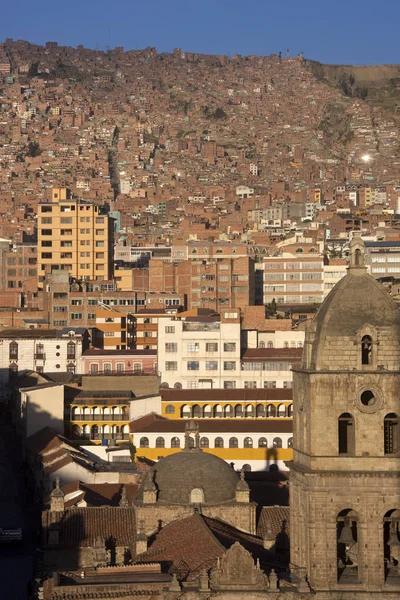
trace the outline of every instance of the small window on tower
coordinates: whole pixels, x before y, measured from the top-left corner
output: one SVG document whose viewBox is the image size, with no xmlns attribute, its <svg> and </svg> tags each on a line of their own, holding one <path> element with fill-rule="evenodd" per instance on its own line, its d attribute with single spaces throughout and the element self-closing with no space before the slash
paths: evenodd
<svg viewBox="0 0 400 600">
<path fill-rule="evenodd" d="M 372 340 L 370 336 L 369 335 L 365 335 L 362 339 L 361 343 L 362 365 L 370 365 L 372 361 Z"/>
</svg>

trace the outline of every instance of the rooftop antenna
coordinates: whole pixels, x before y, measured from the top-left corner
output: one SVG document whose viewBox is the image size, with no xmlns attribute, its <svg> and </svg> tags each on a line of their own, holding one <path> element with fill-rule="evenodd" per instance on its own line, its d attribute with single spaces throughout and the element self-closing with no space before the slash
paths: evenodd
<svg viewBox="0 0 400 600">
<path fill-rule="evenodd" d="M 109 51 L 111 48 L 111 29 L 109 26 L 108 31 L 108 43 L 106 47 L 106 51 Z"/>
<path fill-rule="evenodd" d="M 287 49 L 286 54 L 286 58 L 290 58 L 290 53 L 289 49 Z"/>
</svg>

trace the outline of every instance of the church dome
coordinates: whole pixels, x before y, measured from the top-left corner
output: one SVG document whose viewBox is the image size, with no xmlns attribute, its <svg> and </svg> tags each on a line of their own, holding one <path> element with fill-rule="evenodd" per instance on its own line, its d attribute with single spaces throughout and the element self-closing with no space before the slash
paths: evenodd
<svg viewBox="0 0 400 600">
<path fill-rule="evenodd" d="M 367 273 L 364 263 L 364 245 L 361 238 L 354 237 L 350 246 L 351 260 L 347 274 L 336 284 L 319 309 L 306 335 L 303 366 L 307 368 L 326 370 L 349 370 L 360 369 L 363 363 L 360 349 L 363 339 L 369 339 L 373 352 L 369 366 L 384 370 L 398 370 L 400 366 L 400 319 L 397 305 L 382 285 Z"/>
<path fill-rule="evenodd" d="M 234 502 L 237 485 L 240 479 L 235 470 L 224 461 L 216 456 L 195 448 L 193 449 L 186 449 L 159 460 L 152 468 L 140 487 L 137 498 L 140 503 L 143 498 L 143 491 L 148 481 L 153 481 L 157 490 L 157 501 L 164 504 L 187 505 L 201 502 L 209 505 Z"/>
</svg>

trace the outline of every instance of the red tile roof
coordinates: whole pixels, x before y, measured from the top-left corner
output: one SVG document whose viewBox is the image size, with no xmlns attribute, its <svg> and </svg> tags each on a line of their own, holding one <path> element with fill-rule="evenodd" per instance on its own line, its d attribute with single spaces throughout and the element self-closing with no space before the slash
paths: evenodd
<svg viewBox="0 0 400 600">
<path fill-rule="evenodd" d="M 291 401 L 293 396 L 291 388 L 279 388 L 263 389 L 259 388 L 253 389 L 242 388 L 228 389 L 198 389 L 194 390 L 186 389 L 179 390 L 162 388 L 160 391 L 162 402 L 183 402 L 187 403 L 198 402 L 246 402 L 279 401 L 284 400 Z"/>
<path fill-rule="evenodd" d="M 175 521 L 162 528 L 149 548 L 149 559 L 145 554 L 140 558 L 145 562 L 150 562 L 150 555 L 152 561 L 160 561 L 170 563 L 172 572 L 176 572 L 179 579 L 193 580 L 205 569 L 211 568 L 216 562 L 217 558 L 224 554 L 225 548 L 218 541 L 199 514 L 195 514 L 187 518 Z"/>
<path fill-rule="evenodd" d="M 70 508 L 65 510 L 59 524 L 60 528 L 60 540 L 59 549 L 76 549 L 80 547 L 92 547 L 99 537 L 105 542 L 111 538 L 115 538 L 117 546 L 125 546 L 129 548 L 134 548 L 136 536 L 135 508 L 107 507 L 90 507 L 86 508 Z M 42 527 L 45 534 L 53 522 L 53 516 L 50 510 L 42 512 Z"/>
<path fill-rule="evenodd" d="M 198 421 L 194 420 L 199 426 L 201 434 L 214 433 L 222 432 L 223 433 L 257 433 L 293 433 L 293 427 L 292 419 L 267 418 L 259 419 L 247 419 L 234 418 L 230 419 L 202 419 Z M 130 429 L 131 433 L 184 433 L 187 420 L 172 420 L 167 419 L 161 420 L 155 420 L 146 424 L 142 423 L 144 418 L 135 420 L 130 423 Z"/>
</svg>

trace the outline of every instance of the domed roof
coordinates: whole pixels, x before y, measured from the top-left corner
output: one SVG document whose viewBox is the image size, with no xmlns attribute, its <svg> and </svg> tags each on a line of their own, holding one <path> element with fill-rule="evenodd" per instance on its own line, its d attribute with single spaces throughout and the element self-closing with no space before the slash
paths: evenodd
<svg viewBox="0 0 400 600">
<path fill-rule="evenodd" d="M 361 239 L 356 236 L 350 245 L 351 259 L 347 274 L 336 284 L 319 309 L 311 325 L 309 334 L 305 341 L 312 344 L 310 366 L 325 366 L 330 363 L 335 369 L 335 360 L 334 353 L 341 345 L 344 362 L 346 359 L 346 352 L 351 348 L 345 348 L 346 344 L 345 340 L 351 339 L 353 343 L 357 341 L 359 333 L 364 328 L 369 327 L 376 331 L 385 330 L 385 343 L 389 342 L 397 348 L 400 341 L 400 325 L 399 310 L 397 305 L 382 285 L 367 273 L 363 258 L 364 245 Z M 355 367 L 349 361 L 349 368 Z M 303 358 L 307 363 L 307 356 Z"/>
<path fill-rule="evenodd" d="M 214 455 L 202 451 L 198 448 L 186 449 L 159 460 L 152 468 L 140 487 L 137 499 L 142 502 L 143 490 L 146 485 L 146 481 L 153 480 L 157 489 L 157 503 L 187 505 L 191 503 L 190 498 L 191 493 L 195 488 L 204 491 L 204 504 L 217 504 L 234 502 L 237 484 L 240 480 L 234 469 L 223 460 Z"/>
</svg>

